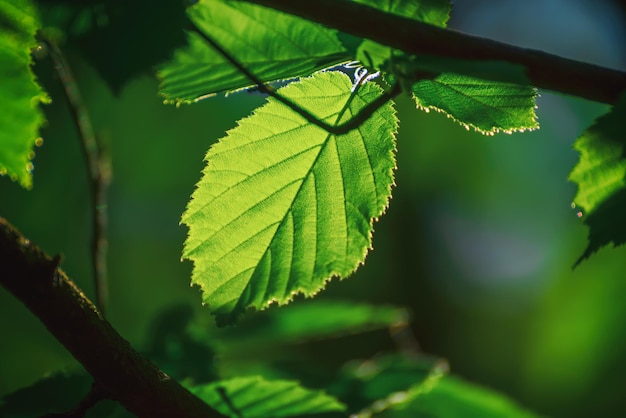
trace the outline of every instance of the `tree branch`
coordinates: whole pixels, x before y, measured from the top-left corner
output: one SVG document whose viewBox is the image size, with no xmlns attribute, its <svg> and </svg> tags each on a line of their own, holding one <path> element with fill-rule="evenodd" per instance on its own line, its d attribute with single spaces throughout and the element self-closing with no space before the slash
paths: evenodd
<svg viewBox="0 0 626 418">
<path fill-rule="evenodd" d="M 26 305 L 45 325 L 52 334 L 60 341 L 94 378 L 95 384 L 110 398 L 119 402 L 132 413 L 140 417 L 223 417 L 137 353 L 113 328 L 102 316 L 74 283 L 58 267 L 60 256 L 52 259 L 31 243 L 4 219 L 0 217 L 0 284 Z"/>
<path fill-rule="evenodd" d="M 576 96 L 603 103 L 615 104 L 622 91 L 626 91 L 626 72 L 619 71 L 561 57 L 541 51 L 523 48 L 426 24 L 402 17 L 384 13 L 379 10 L 351 1 L 341 0 L 296 1 L 291 0 L 244 0 L 305 18 L 356 36 L 370 39 L 401 50 L 407 53 L 468 60 L 505 61 L 523 66 L 532 85 L 536 87 Z M 493 75 L 485 73 L 483 78 L 490 79 Z M 473 71 L 472 76 L 481 76 Z"/>
</svg>

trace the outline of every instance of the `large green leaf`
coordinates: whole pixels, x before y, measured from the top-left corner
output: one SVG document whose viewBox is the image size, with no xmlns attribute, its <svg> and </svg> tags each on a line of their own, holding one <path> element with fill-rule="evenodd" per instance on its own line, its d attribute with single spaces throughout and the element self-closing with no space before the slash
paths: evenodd
<svg viewBox="0 0 626 418">
<path fill-rule="evenodd" d="M 575 144 L 575 149 L 579 151 L 581 155 L 578 163 L 569 176 L 570 180 L 578 185 L 578 190 L 573 204 L 583 210 L 579 213 L 585 217 L 584 221 L 589 227 L 589 244 L 577 263 L 588 257 L 603 246 L 612 243 L 616 246 L 626 242 L 626 224 L 624 220 L 624 209 L 626 205 L 626 135 L 624 131 L 624 121 L 626 117 L 626 94 L 623 94 L 619 101 L 609 113 L 601 117 L 578 138 Z"/>
<path fill-rule="evenodd" d="M 31 160 L 34 156 L 33 149 L 37 141 L 38 131 L 44 120 L 38 105 L 43 101 L 47 101 L 47 97 L 37 83 L 31 69 L 32 62 L 30 50 L 36 46 L 35 34 L 38 28 L 38 23 L 32 3 L 26 0 L 14 1 L 0 0 L 0 109 L 0 174 L 9 176 L 13 181 L 17 181 L 25 188 L 32 188 L 32 165 Z"/>
<path fill-rule="evenodd" d="M 393 182 L 396 120 L 392 104 L 387 103 L 357 129 L 340 136 L 331 135 L 270 97 L 269 101 L 210 149 L 206 157 L 208 164 L 181 221 L 190 227 L 183 256 L 194 261 L 192 282 L 202 287 L 204 299 L 220 324 L 231 322 L 248 307 L 263 309 L 273 302 L 284 305 L 300 292 L 312 297 L 333 276 L 346 277 L 362 262 L 371 243 L 373 220 L 381 215 L 388 203 Z M 351 81 L 344 73 L 327 71 L 280 89 L 281 94 L 295 101 L 318 118 L 329 123 L 345 121 L 382 93 L 379 86 L 366 82 L 355 95 L 351 93 Z"/>
<path fill-rule="evenodd" d="M 538 416 L 521 408 L 508 398 L 495 392 L 466 382 L 458 378 L 450 376 L 446 376 L 421 383 L 404 392 L 396 393 L 389 398 L 386 407 L 379 412 L 372 415 L 356 415 L 363 418 L 371 416 L 383 418 L 426 417 L 496 418 L 534 418 Z"/>
<path fill-rule="evenodd" d="M 299 416 L 346 410 L 344 406 L 334 398 L 322 392 L 303 388 L 297 382 L 281 380 L 268 381 L 258 377 L 241 377 L 192 387 L 190 391 L 224 415 L 237 418 L 243 417 L 250 418 L 274 418 Z"/>
<path fill-rule="evenodd" d="M 427 111 L 432 110 L 441 111 L 468 129 L 471 127 L 483 133 L 511 132 L 536 129 L 538 125 L 535 113 L 535 99 L 537 95 L 536 89 L 529 86 L 502 82 L 492 81 L 450 73 L 444 73 L 432 80 L 421 80 L 414 84 L 412 88 L 413 95 L 418 107 Z"/>
<path fill-rule="evenodd" d="M 189 16 L 199 30 L 212 38 L 250 72 L 263 81 L 271 81 L 309 75 L 317 70 L 350 60 L 350 56 L 338 39 L 336 31 L 291 15 L 244 2 L 213 0 L 203 0 L 189 9 Z M 255 84 L 248 77 L 236 68 L 198 33 L 192 31 L 188 33 L 189 46 L 176 51 L 172 60 L 160 68 L 159 75 L 162 79 L 161 92 L 167 101 L 180 102 L 193 101 L 214 93 L 235 90 Z"/>
</svg>

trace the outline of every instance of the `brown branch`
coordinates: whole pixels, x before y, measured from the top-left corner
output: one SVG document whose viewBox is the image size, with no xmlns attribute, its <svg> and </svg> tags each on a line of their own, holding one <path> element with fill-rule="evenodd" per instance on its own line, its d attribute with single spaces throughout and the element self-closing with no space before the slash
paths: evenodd
<svg viewBox="0 0 626 418">
<path fill-rule="evenodd" d="M 305 18 L 356 36 L 370 39 L 401 50 L 407 53 L 468 60 L 506 61 L 523 66 L 526 70 L 531 84 L 536 87 L 576 96 L 603 103 L 615 104 L 621 92 L 626 91 L 626 72 L 619 71 L 561 57 L 541 51 L 523 48 L 487 39 L 429 25 L 399 16 L 391 15 L 353 1 L 340 0 L 297 1 L 293 0 L 245 0 Z M 490 79 L 494 75 L 484 72 L 484 78 Z M 481 76 L 473 71 L 472 76 Z"/>
<path fill-rule="evenodd" d="M 110 398 L 119 402 L 132 413 L 140 417 L 223 417 L 136 352 L 127 341 L 123 339 L 101 315 L 78 287 L 58 268 L 59 256 L 52 260 L 4 219 L 0 217 L 0 283 L 40 319 L 51 333 L 59 340 L 93 377 L 96 385 Z"/>
<path fill-rule="evenodd" d="M 46 40 L 50 50 L 50 55 L 68 101 L 72 115 L 78 130 L 81 146 L 88 170 L 91 187 L 92 223 L 92 238 L 91 242 L 92 262 L 95 288 L 96 304 L 101 313 L 105 313 L 108 296 L 107 262 L 106 263 L 108 245 L 107 234 L 108 215 L 107 206 L 107 192 L 111 179 L 111 165 L 107 155 L 103 151 L 102 147 L 93 131 L 91 120 L 77 84 L 70 67 L 63 53 L 54 41 Z"/>
</svg>

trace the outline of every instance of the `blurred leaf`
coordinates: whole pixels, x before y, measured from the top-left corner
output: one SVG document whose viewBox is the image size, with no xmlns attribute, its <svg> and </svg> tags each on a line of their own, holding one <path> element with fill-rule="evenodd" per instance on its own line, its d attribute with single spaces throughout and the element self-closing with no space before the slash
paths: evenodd
<svg viewBox="0 0 626 418">
<path fill-rule="evenodd" d="M 212 381 L 218 379 L 218 373 L 215 366 L 215 352 L 213 348 L 213 337 L 206 327 L 201 331 L 197 329 L 192 331 L 189 326 L 194 316 L 193 311 L 188 305 L 177 305 L 164 310 L 153 320 L 146 356 L 174 379 L 197 383 Z"/>
<path fill-rule="evenodd" d="M 42 379 L 30 386 L 6 395 L 0 402 L 0 417 L 38 417 L 51 412 L 64 412 L 76 406 L 82 398 L 89 392 L 92 379 L 86 373 L 75 373 L 63 372 Z"/>
<path fill-rule="evenodd" d="M 80 9 L 77 18 L 82 19 L 73 21 L 73 25 L 77 26 L 74 31 L 83 35 L 75 39 L 83 54 L 96 69 L 114 92 L 118 92 L 127 81 L 143 73 L 151 72 L 153 67 L 168 59 L 175 48 L 185 45 L 186 41 L 183 29 L 188 23 L 185 11 L 185 2 L 181 0 L 168 0 L 158 2 L 158 6 L 151 0 L 113 0 L 101 2 L 96 1 L 94 6 Z"/>
<path fill-rule="evenodd" d="M 244 2 L 226 2 L 218 0 L 203 0 L 189 9 L 189 16 L 198 29 L 213 39 L 249 71 L 263 81 L 272 81 L 309 75 L 315 71 L 352 59 L 337 38 L 337 31 L 287 14 Z M 172 60 L 163 65 L 159 71 L 162 95 L 170 102 L 190 102 L 218 92 L 231 91 L 254 85 L 250 80 L 229 62 L 198 33 L 188 32 L 189 46 L 176 51 Z"/>
<path fill-rule="evenodd" d="M 586 249 L 576 263 L 577 264 L 604 246 L 612 242 L 615 247 L 626 242 L 626 224 L 623 220 L 623 214 L 626 207 L 626 137 L 624 131 L 624 121 L 626 117 L 626 94 L 624 94 L 608 114 L 601 117 L 578 138 L 574 146 L 581 155 L 578 163 L 569 176 L 569 180 L 578 185 L 578 191 L 573 203 L 583 209 L 585 217 L 585 224 L 589 226 L 589 243 Z"/>
<path fill-rule="evenodd" d="M 353 360 L 344 366 L 339 377 L 327 388 L 328 392 L 339 399 L 347 405 L 350 411 L 359 411 L 398 392 L 405 391 L 409 388 L 420 385 L 430 379 L 439 377 L 447 368 L 447 364 L 441 360 L 424 355 L 418 355 L 403 353 L 384 354 L 364 361 Z"/>
<path fill-rule="evenodd" d="M 345 406 L 334 398 L 320 391 L 306 389 L 300 386 L 297 382 L 280 380 L 269 381 L 258 377 L 241 377 L 188 388 L 191 392 L 221 413 L 231 417 L 260 418 L 273 418 L 298 416 L 345 410 Z"/>
<path fill-rule="evenodd" d="M 358 417 L 403 418 L 407 417 L 486 418 L 532 418 L 538 416 L 522 409 L 509 399 L 493 391 L 471 384 L 452 376 L 433 376 L 424 382 L 414 386 L 405 392 L 398 392 L 390 396 L 385 403 L 381 403 L 365 413 L 359 414 Z"/>
<path fill-rule="evenodd" d="M 393 180 L 396 121 L 392 104 L 386 104 L 356 130 L 340 136 L 331 135 L 270 97 L 267 103 L 210 149 L 205 159 L 209 162 L 181 220 L 190 228 L 182 256 L 195 262 L 191 281 L 201 286 L 204 299 L 220 324 L 232 323 L 248 306 L 263 309 L 274 303 L 287 304 L 298 292 L 310 296 L 320 291 L 332 276 L 346 277 L 361 263 L 370 245 L 373 221 L 387 206 Z M 356 94 L 351 94 L 351 81 L 344 73 L 325 72 L 289 85 L 279 91 L 321 120 L 336 123 L 350 118 L 381 94 L 381 88 L 371 82 L 363 85 Z"/>
<path fill-rule="evenodd" d="M 335 301 L 312 301 L 297 304 L 278 311 L 274 310 L 261 315 L 245 318 L 237 327 L 224 329 L 220 339 L 220 345 L 277 345 L 323 339 L 387 328 L 399 324 L 405 324 L 408 320 L 408 314 L 405 309 L 388 306 L 376 306 L 351 302 Z"/>
<path fill-rule="evenodd" d="M 508 83 L 491 81 L 449 73 L 444 73 L 432 80 L 421 80 L 414 84 L 412 88 L 413 95 L 418 107 L 427 111 L 431 109 L 442 112 L 468 129 L 471 127 L 482 133 L 489 133 L 522 131 L 536 129 L 538 125 L 535 113 L 535 100 L 537 93 L 533 87 Z"/>
<path fill-rule="evenodd" d="M 36 47 L 35 34 L 39 27 L 35 11 L 30 1 L 23 0 L 15 1 L 0 0 L 0 109 L 0 175 L 9 175 L 12 180 L 18 182 L 22 187 L 30 189 L 32 185 L 32 165 L 31 160 L 34 156 L 33 148 L 37 142 L 38 133 L 44 119 L 39 107 L 39 103 L 50 101 L 36 82 L 31 67 L 32 63 L 31 50 Z"/>
</svg>

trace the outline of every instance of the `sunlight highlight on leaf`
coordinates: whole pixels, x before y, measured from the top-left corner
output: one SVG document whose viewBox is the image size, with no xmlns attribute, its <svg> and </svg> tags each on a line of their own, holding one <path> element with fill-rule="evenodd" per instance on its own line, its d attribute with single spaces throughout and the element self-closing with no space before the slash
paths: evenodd
<svg viewBox="0 0 626 418">
<path fill-rule="evenodd" d="M 538 128 L 535 112 L 535 99 L 538 93 L 534 87 L 508 83 L 491 81 L 449 73 L 444 73 L 432 80 L 425 80 L 419 81 L 413 85 L 412 92 L 418 107 L 427 111 L 433 110 L 442 112 L 469 130 L 470 127 L 484 134 L 520 132 Z"/>
<path fill-rule="evenodd" d="M 339 401 L 319 390 L 311 390 L 301 387 L 296 381 L 278 380 L 265 380 L 260 377 L 242 377 L 210 383 L 189 388 L 191 392 L 221 413 L 227 416 L 237 418 L 241 417 L 252 418 L 271 418 L 290 417 L 344 411 L 345 407 Z"/>
<path fill-rule="evenodd" d="M 570 174 L 569 180 L 578 185 L 578 190 L 574 199 L 575 205 L 583 209 L 584 222 L 589 226 L 589 244 L 582 256 L 578 259 L 577 264 L 607 244 L 612 243 L 616 246 L 626 243 L 626 225 L 623 221 L 623 215 L 626 204 L 626 136 L 624 132 L 623 122 L 626 117 L 626 94 L 621 96 L 620 101 L 605 115 L 601 117 L 578 138 L 574 146 L 576 150 L 580 152 L 579 162 Z"/>
<path fill-rule="evenodd" d="M 181 221 L 190 228 L 183 255 L 194 262 L 192 282 L 202 288 L 204 301 L 208 304 L 219 324 L 231 323 L 248 307 L 263 309 L 273 302 L 284 305 L 296 294 L 315 295 L 332 276 L 346 277 L 361 263 L 370 247 L 373 222 L 387 207 L 393 182 L 396 119 L 392 103 L 387 103 L 357 129 L 337 137 L 308 122 L 272 97 L 268 102 L 210 149 L 206 157 L 208 164 Z M 351 81 L 344 73 L 325 72 L 289 85 L 279 91 L 326 123 L 335 123 L 345 107 L 341 121 L 347 120 L 382 93 L 381 88 L 371 82 L 363 85 L 355 95 L 351 95 Z"/>
<path fill-rule="evenodd" d="M 29 0 L 12 1 L 0 0 L 0 81 L 0 138 L 0 175 L 8 175 L 13 181 L 17 181 L 22 187 L 30 189 L 32 185 L 32 165 L 31 161 L 34 156 L 33 147 L 42 141 L 37 136 L 44 119 L 39 107 L 40 102 L 47 102 L 48 98 L 36 82 L 32 69 L 31 49 L 36 46 L 35 34 L 39 25 L 35 16 L 35 11 Z"/>
<path fill-rule="evenodd" d="M 244 2 L 227 2 L 219 0 L 203 0 L 189 9 L 189 16 L 199 30 L 209 35 L 221 46 L 228 51 L 248 70 L 265 82 L 309 75 L 318 70 L 352 59 L 337 38 L 337 31 L 281 12 Z M 162 81 L 160 89 L 167 102 L 180 103 L 195 101 L 215 93 L 232 91 L 254 85 L 249 79 L 230 63 L 196 32 L 188 32 L 189 45 L 176 51 L 172 60 L 162 66 L 158 74 Z"/>
</svg>

